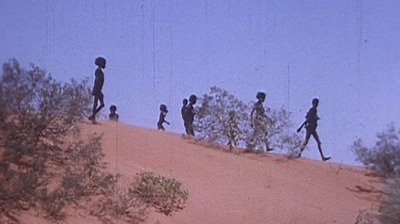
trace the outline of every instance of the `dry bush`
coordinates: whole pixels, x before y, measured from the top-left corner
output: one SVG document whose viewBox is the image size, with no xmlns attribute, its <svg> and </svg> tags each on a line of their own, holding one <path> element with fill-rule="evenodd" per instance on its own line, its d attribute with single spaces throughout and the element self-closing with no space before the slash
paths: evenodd
<svg viewBox="0 0 400 224">
<path fill-rule="evenodd" d="M 374 170 L 383 176 L 389 177 L 400 174 L 400 131 L 396 129 L 392 124 L 385 130 L 377 134 L 377 140 L 374 147 L 370 148 L 363 145 L 362 141 L 359 139 L 353 143 L 352 150 L 356 154 L 357 158 L 356 160 L 364 164 L 365 166 Z"/>
<path fill-rule="evenodd" d="M 103 196 L 94 203 L 92 208 L 90 214 L 95 216 L 99 218 L 104 224 L 115 223 L 131 223 L 135 224 L 142 223 L 146 220 L 148 212 L 148 206 L 142 201 L 134 195 L 128 192 L 127 190 L 117 189 L 114 195 Z"/>
<path fill-rule="evenodd" d="M 161 175 L 146 171 L 142 171 L 135 176 L 135 181 L 130 189 L 130 192 L 135 195 L 142 200 L 147 204 L 154 207 L 159 212 L 163 213 L 167 215 L 174 211 L 178 211 L 179 209 L 183 209 L 185 204 L 188 197 L 188 191 L 182 187 L 181 183 L 174 179 L 168 178 Z"/>
<path fill-rule="evenodd" d="M 372 169 L 385 178 L 383 183 L 385 196 L 379 208 L 379 220 L 385 224 L 396 224 L 400 223 L 400 131 L 396 129 L 393 125 L 389 125 L 387 129 L 377 134 L 377 140 L 374 147 L 371 148 L 365 147 L 360 139 L 354 142 L 352 149 L 357 157 L 357 161 L 362 162 L 367 167 Z"/>
<path fill-rule="evenodd" d="M 384 190 L 386 194 L 386 196 L 379 208 L 380 215 L 379 217 L 382 223 L 387 224 L 396 224 L 400 223 L 400 177 L 396 177 L 398 178 L 390 179 L 385 181 Z"/>
<path fill-rule="evenodd" d="M 355 224 L 381 224 L 381 222 L 379 220 L 379 214 L 374 210 L 362 210 L 358 213 L 360 214 L 357 216 Z"/>
</svg>

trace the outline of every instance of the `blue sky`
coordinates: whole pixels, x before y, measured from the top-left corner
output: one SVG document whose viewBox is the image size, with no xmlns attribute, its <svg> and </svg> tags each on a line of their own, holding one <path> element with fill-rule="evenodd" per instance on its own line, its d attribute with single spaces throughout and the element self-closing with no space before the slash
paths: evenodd
<svg viewBox="0 0 400 224">
<path fill-rule="evenodd" d="M 245 102 L 255 101 L 256 91 L 264 91 L 267 95 L 265 107 L 278 108 L 282 106 L 292 112 L 293 131 L 301 124 L 313 98 L 317 96 L 320 100 L 319 112 L 320 120 L 318 130 L 325 154 L 333 156 L 333 161 L 355 164 L 350 146 L 356 138 L 362 138 L 370 147 L 374 143 L 376 133 L 384 129 L 391 122 L 398 124 L 400 85 L 399 70 L 400 48 L 400 1 L 339 1 L 335 0 L 275 1 L 196 1 L 192 0 L 184 1 L 108 1 L 104 0 L 92 1 L 20 0 L 10 1 L 0 0 L 1 11 L 0 16 L 0 63 L 16 57 L 25 68 L 31 63 L 45 69 L 57 79 L 64 81 L 89 77 L 92 85 L 95 67 L 94 60 L 97 56 L 104 56 L 107 60 L 104 91 L 107 107 L 116 103 L 121 121 L 135 125 L 155 128 L 161 102 L 167 104 L 170 113 L 166 116 L 171 125 L 165 127 L 169 131 L 184 133 L 179 112 L 182 99 L 193 93 L 200 95 L 208 93 L 211 86 L 217 86 L 227 90 Z M 319 154 L 313 139 L 303 157 L 319 159 Z M 109 113 L 107 108 L 102 115 Z"/>
</svg>

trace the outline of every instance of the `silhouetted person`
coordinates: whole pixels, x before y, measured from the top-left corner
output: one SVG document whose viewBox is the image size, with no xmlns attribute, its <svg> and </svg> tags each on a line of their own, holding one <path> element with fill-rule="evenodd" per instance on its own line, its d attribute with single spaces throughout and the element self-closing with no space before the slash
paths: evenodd
<svg viewBox="0 0 400 224">
<path fill-rule="evenodd" d="M 181 115 L 184 123 L 185 133 L 188 134 L 187 125 L 185 115 L 186 117 L 186 107 L 188 103 L 188 101 L 185 97 L 182 102 Z"/>
<path fill-rule="evenodd" d="M 104 74 L 102 70 L 106 67 L 106 61 L 103 57 L 99 57 L 95 59 L 95 65 L 97 65 L 98 66 L 95 72 L 95 77 L 94 84 L 92 92 L 93 97 L 94 95 L 94 100 L 92 114 L 88 119 L 92 121 L 93 122 L 95 122 L 95 118 L 97 113 L 105 106 L 104 101 L 104 96 L 102 92 L 102 88 L 104 83 Z M 98 101 L 100 101 L 100 105 L 98 108 Z"/>
<path fill-rule="evenodd" d="M 228 137 L 229 139 L 228 144 L 230 148 L 231 151 L 233 147 L 236 147 L 239 135 L 239 132 L 237 124 L 235 117 L 235 111 L 230 111 L 229 114 L 229 118 L 227 122 L 228 132 Z"/>
<path fill-rule="evenodd" d="M 297 130 L 297 132 L 300 132 L 304 125 L 306 129 L 306 136 L 305 141 L 301 148 L 299 153 L 299 157 L 301 157 L 301 154 L 305 148 L 312 134 L 318 145 L 318 147 L 321 157 L 323 161 L 329 160 L 332 157 L 324 157 L 321 146 L 321 143 L 318 135 L 316 131 L 317 126 L 317 122 L 319 118 L 317 114 L 317 109 L 319 102 L 320 101 L 316 98 L 315 97 L 312 101 L 312 106 L 307 113 L 306 118 L 305 116 L 306 119 L 302 124 Z"/>
<path fill-rule="evenodd" d="M 119 120 L 119 116 L 116 112 L 117 108 L 115 105 L 111 105 L 113 106 L 110 106 L 109 111 L 110 109 L 109 120 L 115 121 L 118 121 Z"/>
<path fill-rule="evenodd" d="M 160 112 L 159 119 L 157 123 L 157 126 L 158 130 L 163 130 L 164 132 L 165 128 L 163 127 L 163 123 L 165 123 L 169 125 L 170 124 L 169 122 L 165 120 L 165 118 L 168 112 L 166 105 L 162 104 L 160 106 Z"/>
<path fill-rule="evenodd" d="M 194 106 L 197 100 L 197 96 L 195 95 L 191 95 L 189 98 L 189 102 L 185 109 L 185 116 L 187 127 L 187 134 L 190 135 L 195 136 L 194 131 L 193 123 L 195 114 L 196 114 L 194 109 L 193 104 Z"/>
<path fill-rule="evenodd" d="M 258 100 L 254 105 L 252 110 L 251 113 L 251 126 L 253 129 L 253 133 L 250 139 L 250 144 L 248 145 L 252 148 L 253 147 L 259 143 L 263 142 L 265 144 L 266 150 L 267 151 L 272 151 L 273 149 L 269 147 L 267 126 L 270 121 L 271 123 L 271 120 L 266 116 L 264 107 L 263 106 L 263 102 L 265 101 L 266 95 L 266 94 L 262 92 L 258 92 L 256 96 Z"/>
</svg>

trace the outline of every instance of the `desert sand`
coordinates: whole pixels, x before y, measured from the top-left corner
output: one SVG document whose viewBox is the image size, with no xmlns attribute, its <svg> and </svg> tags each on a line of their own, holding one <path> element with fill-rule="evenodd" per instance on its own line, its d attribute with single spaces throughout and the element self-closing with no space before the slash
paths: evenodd
<svg viewBox="0 0 400 224">
<path fill-rule="evenodd" d="M 361 210 L 377 207 L 379 195 L 375 191 L 379 190 L 379 179 L 370 175 L 369 171 L 361 167 L 313 160 L 305 158 L 289 159 L 283 155 L 276 153 L 267 154 L 231 153 L 224 150 L 212 148 L 188 138 L 184 138 L 182 134 L 166 132 L 109 121 L 101 121 L 99 125 L 83 124 L 84 134 L 95 133 L 103 134 L 103 148 L 109 172 L 121 174 L 120 185 L 126 188 L 133 180 L 134 175 L 142 170 L 151 171 L 176 179 L 189 191 L 189 197 L 184 209 L 173 213 L 169 216 L 152 211 L 146 223 L 154 224 L 207 223 L 229 224 L 236 223 L 262 223 L 307 224 L 316 223 L 326 224 L 331 223 L 346 224 L 355 223 L 357 216 Z M 65 223 L 99 223 L 94 217 L 69 216 Z"/>
</svg>

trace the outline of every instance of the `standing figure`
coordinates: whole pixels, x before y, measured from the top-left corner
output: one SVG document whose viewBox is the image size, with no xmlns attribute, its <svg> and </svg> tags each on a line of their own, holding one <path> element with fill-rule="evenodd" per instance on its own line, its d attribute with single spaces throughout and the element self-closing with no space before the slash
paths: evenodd
<svg viewBox="0 0 400 224">
<path fill-rule="evenodd" d="M 297 130 L 297 132 L 300 132 L 304 125 L 306 129 L 306 136 L 304 144 L 302 145 L 299 153 L 299 157 L 301 157 L 301 154 L 305 148 L 312 134 L 318 145 L 318 147 L 321 157 L 323 161 L 329 160 L 332 157 L 325 157 L 323 154 L 319 137 L 316 131 L 317 126 L 317 122 L 319 118 L 317 114 L 317 109 L 319 102 L 320 101 L 316 98 L 315 97 L 312 101 L 312 106 L 307 113 L 306 118 L 305 116 L 306 119 L 302 124 Z"/>
<path fill-rule="evenodd" d="M 194 131 L 193 123 L 195 114 L 196 114 L 194 109 L 193 104 L 194 106 L 197 100 L 197 96 L 195 95 L 191 95 L 189 98 L 189 104 L 186 106 L 185 111 L 185 116 L 187 128 L 187 134 L 190 135 L 195 136 Z"/>
<path fill-rule="evenodd" d="M 105 106 L 104 101 L 104 96 L 102 92 L 102 88 L 104 83 L 104 74 L 102 70 L 103 69 L 105 69 L 106 65 L 106 61 L 103 57 L 99 57 L 95 59 L 95 65 L 99 66 L 96 68 L 95 73 L 95 77 L 94 84 L 92 92 L 92 94 L 94 97 L 94 101 L 93 105 L 92 114 L 88 119 L 92 121 L 93 122 L 95 122 L 95 118 L 97 113 Z M 98 101 L 100 101 L 100 105 L 98 108 Z"/>
<path fill-rule="evenodd" d="M 165 123 L 169 125 L 170 124 L 169 122 L 165 120 L 165 118 L 168 112 L 166 105 L 162 104 L 160 106 L 160 112 L 159 119 L 157 123 L 157 126 L 158 130 L 162 130 L 164 131 L 165 129 L 163 125 L 163 123 Z"/>
<path fill-rule="evenodd" d="M 258 100 L 254 105 L 252 110 L 251 113 L 251 126 L 253 129 L 253 133 L 250 139 L 250 145 L 249 143 L 247 144 L 251 147 L 249 148 L 254 148 L 254 146 L 261 144 L 259 143 L 264 143 L 266 148 L 266 151 L 272 151 L 273 149 L 269 147 L 268 136 L 268 131 L 267 127 L 268 123 L 272 123 L 272 121 L 266 116 L 264 107 L 263 106 L 263 102 L 265 101 L 266 95 L 266 94 L 262 92 L 258 92 L 256 96 Z"/>
<path fill-rule="evenodd" d="M 188 100 L 185 98 L 184 100 L 183 98 L 181 110 L 181 115 L 184 123 L 185 133 L 188 134 L 188 132 L 186 120 L 185 115 L 186 117 L 186 107 L 188 103 Z"/>
<path fill-rule="evenodd" d="M 235 117 L 235 110 L 234 112 L 233 110 L 229 112 L 229 118 L 227 122 L 228 132 L 228 137 L 229 139 L 228 144 L 231 151 L 233 147 L 236 147 L 239 135 L 239 131 Z"/>
<path fill-rule="evenodd" d="M 109 120 L 115 121 L 118 121 L 119 120 L 119 116 L 116 112 L 117 108 L 115 105 L 111 105 L 113 106 L 110 106 L 109 111 L 110 109 Z"/>
</svg>

